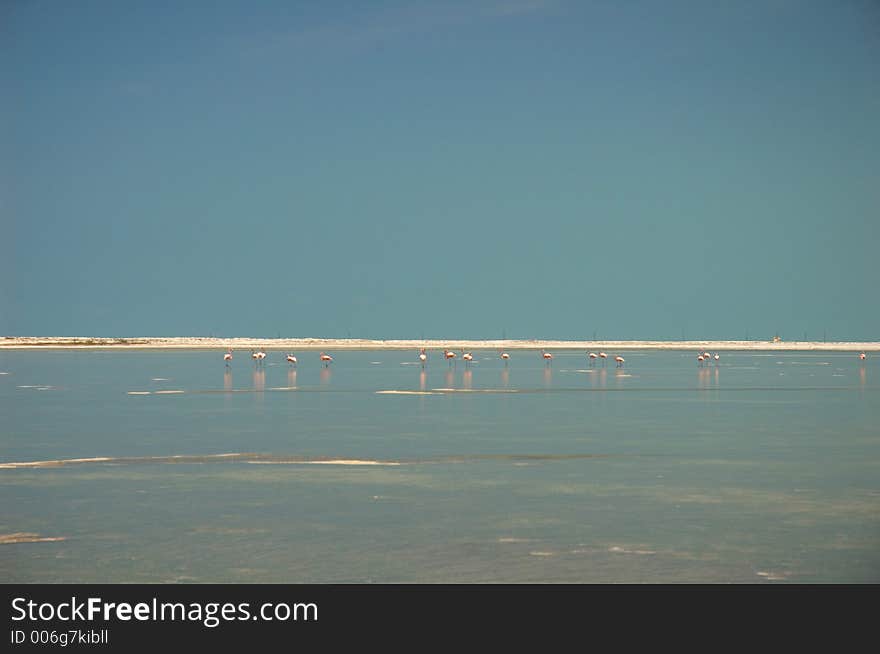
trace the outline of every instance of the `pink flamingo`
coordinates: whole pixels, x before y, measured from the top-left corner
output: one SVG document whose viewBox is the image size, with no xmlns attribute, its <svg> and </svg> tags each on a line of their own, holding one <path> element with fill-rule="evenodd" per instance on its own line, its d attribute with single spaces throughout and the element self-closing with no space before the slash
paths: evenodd
<svg viewBox="0 0 880 654">
<path fill-rule="evenodd" d="M 226 363 L 226 367 L 229 367 L 233 357 L 232 354 L 232 350 L 230 349 L 225 353 L 223 358 Z"/>
<path fill-rule="evenodd" d="M 333 360 L 333 359 L 330 355 L 326 354 L 322 351 L 320 354 L 320 360 L 324 363 L 324 367 L 327 368 L 329 365 Z"/>
<path fill-rule="evenodd" d="M 859 355 L 859 359 L 863 361 L 866 360 L 866 354 L 863 352 L 862 351 Z"/>
<path fill-rule="evenodd" d="M 702 367 L 704 362 L 704 356 L 703 354 L 699 354 L 697 357 L 698 363 L 698 367 Z"/>
<path fill-rule="evenodd" d="M 468 368 L 470 363 L 473 359 L 473 355 L 469 352 L 463 352 L 462 357 L 462 358 L 465 362 L 466 366 L 468 366 Z"/>
<path fill-rule="evenodd" d="M 607 355 L 605 352 L 600 352 L 598 356 L 602 359 L 603 367 L 606 365 Z"/>
<path fill-rule="evenodd" d="M 590 361 L 590 367 L 594 366 L 597 358 L 597 354 L 594 352 L 589 352 L 588 356 Z"/>
<path fill-rule="evenodd" d="M 293 366 L 295 367 L 297 363 L 297 359 L 294 355 L 290 354 L 289 353 L 286 357 L 287 362 Z"/>
<path fill-rule="evenodd" d="M 422 368 L 424 368 L 426 363 L 427 357 L 424 347 L 420 351 L 419 355 L 419 359 L 421 363 Z"/>
<path fill-rule="evenodd" d="M 445 359 L 452 365 L 453 364 L 456 357 L 456 355 L 453 351 L 449 350 L 445 350 L 444 355 Z"/>
<path fill-rule="evenodd" d="M 718 365 L 720 359 L 720 355 L 718 353 L 714 353 L 714 358 L 716 366 Z"/>
<path fill-rule="evenodd" d="M 502 353 L 501 351 L 500 358 L 504 361 L 506 367 L 511 356 L 507 352 L 503 351 Z"/>
<path fill-rule="evenodd" d="M 542 354 L 543 358 L 547 364 L 548 366 L 551 363 L 553 356 L 552 354 L 543 350 L 542 349 Z"/>
<path fill-rule="evenodd" d="M 623 367 L 625 360 L 624 358 L 618 355 L 619 356 L 615 356 L 615 360 L 618 368 Z"/>
</svg>

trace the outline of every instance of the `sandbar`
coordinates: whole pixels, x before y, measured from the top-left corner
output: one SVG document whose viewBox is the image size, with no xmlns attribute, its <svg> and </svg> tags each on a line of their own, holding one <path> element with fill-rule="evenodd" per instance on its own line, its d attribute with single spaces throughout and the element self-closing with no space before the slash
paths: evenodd
<svg viewBox="0 0 880 654">
<path fill-rule="evenodd" d="M 506 339 L 502 340 L 424 339 L 401 340 L 302 338 L 136 337 L 112 338 L 83 337 L 1 336 L 0 349 L 191 349 L 248 351 L 258 349 L 290 351 L 315 350 L 417 350 L 423 348 L 439 352 L 448 349 L 458 352 L 464 350 L 572 350 L 606 351 L 643 350 L 719 351 L 807 351 L 880 352 L 880 341 L 870 342 L 781 341 L 763 340 L 697 340 L 665 341 L 643 340 L 528 340 Z"/>
</svg>

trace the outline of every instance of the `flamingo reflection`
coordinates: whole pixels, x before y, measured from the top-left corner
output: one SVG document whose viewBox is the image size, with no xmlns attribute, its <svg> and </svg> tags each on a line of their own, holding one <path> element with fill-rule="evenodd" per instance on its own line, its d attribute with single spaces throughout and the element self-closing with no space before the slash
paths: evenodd
<svg viewBox="0 0 880 654">
<path fill-rule="evenodd" d="M 454 388 L 454 376 L 452 370 L 448 370 L 445 375 L 445 386 L 448 388 Z"/>
<path fill-rule="evenodd" d="M 707 362 L 706 366 L 698 370 L 698 387 L 701 389 L 706 389 L 718 385 L 719 379 L 719 370 L 717 367 L 713 369 L 709 367 Z"/>
</svg>

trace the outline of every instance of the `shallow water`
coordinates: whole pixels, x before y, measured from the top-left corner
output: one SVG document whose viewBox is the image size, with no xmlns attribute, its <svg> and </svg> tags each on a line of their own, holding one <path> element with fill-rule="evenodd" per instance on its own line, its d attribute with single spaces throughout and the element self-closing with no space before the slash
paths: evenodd
<svg viewBox="0 0 880 654">
<path fill-rule="evenodd" d="M 414 352 L 380 351 L 335 352 L 330 368 L 322 368 L 316 352 L 298 352 L 298 369 L 289 368 L 282 352 L 270 352 L 262 369 L 256 370 L 247 352 L 237 352 L 228 371 L 218 351 L 0 351 L 0 485 L 4 499 L 0 522 L 0 573 L 7 582 L 732 582 L 859 583 L 880 581 L 880 371 L 873 357 L 861 363 L 853 353 L 796 353 L 724 352 L 718 365 L 699 369 L 693 352 L 625 352 L 625 368 L 590 366 L 584 352 L 558 351 L 549 368 L 536 352 L 513 351 L 507 367 L 494 351 L 475 352 L 475 362 L 451 367 L 434 351 L 423 371 Z"/>
</svg>

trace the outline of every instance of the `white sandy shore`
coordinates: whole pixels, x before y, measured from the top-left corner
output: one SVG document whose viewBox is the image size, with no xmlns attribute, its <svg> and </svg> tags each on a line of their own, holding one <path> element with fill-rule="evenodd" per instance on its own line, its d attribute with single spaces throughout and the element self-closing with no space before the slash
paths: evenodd
<svg viewBox="0 0 880 654">
<path fill-rule="evenodd" d="M 423 348 L 430 350 L 516 350 L 565 349 L 607 351 L 634 350 L 784 351 L 880 351 L 880 342 L 738 341 L 701 340 L 685 341 L 649 341 L 645 340 L 613 341 L 515 340 L 392 340 L 304 338 L 274 339 L 249 338 L 175 337 L 155 338 L 151 337 L 102 338 L 86 337 L 8 337 L 0 337 L 0 349 L 43 349 L 47 348 L 116 349 L 186 349 L 249 350 L 259 348 L 274 350 L 407 350 Z"/>
</svg>

